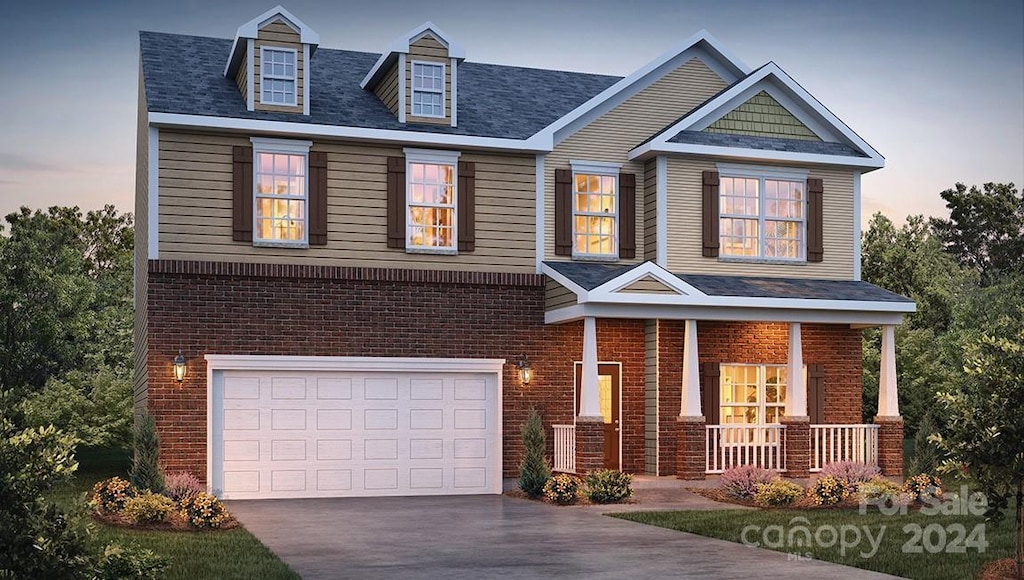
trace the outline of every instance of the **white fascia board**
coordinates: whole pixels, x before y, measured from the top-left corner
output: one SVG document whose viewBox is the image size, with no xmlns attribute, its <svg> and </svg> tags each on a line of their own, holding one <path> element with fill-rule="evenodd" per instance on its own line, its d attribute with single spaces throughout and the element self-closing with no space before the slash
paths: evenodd
<svg viewBox="0 0 1024 580">
<path fill-rule="evenodd" d="M 148 129 L 148 174 L 147 178 L 148 200 L 147 231 L 148 235 L 147 244 L 147 251 L 148 259 L 153 260 L 159 259 L 159 129 L 151 125 Z"/>
<path fill-rule="evenodd" d="M 683 143 L 656 143 L 652 141 L 644 144 L 630 151 L 628 158 L 634 160 L 657 154 L 679 154 L 700 155 L 754 161 L 806 163 L 860 168 L 869 170 L 882 168 L 885 164 L 884 160 L 867 157 L 844 156 L 730 147 Z"/>
<path fill-rule="evenodd" d="M 545 255 L 545 156 L 542 154 L 537 154 L 535 158 L 535 250 L 536 272 L 539 274 L 543 273 L 543 262 Z"/>
<path fill-rule="evenodd" d="M 393 143 L 403 143 L 442 147 L 469 147 L 498 150 L 535 152 L 546 152 L 534 148 L 525 140 L 392 130 L 375 129 L 280 121 L 275 121 L 167 113 L 151 113 L 148 118 L 151 124 L 159 126 L 184 127 L 294 136 L 298 137 L 356 139 Z"/>
<path fill-rule="evenodd" d="M 634 296 L 646 296 L 643 294 L 622 294 L 617 291 L 647 277 L 653 278 L 682 295 L 690 297 L 705 297 L 704 293 L 656 264 L 648 261 L 589 291 L 587 301 L 609 301 L 616 302 L 623 298 L 628 298 Z"/>
<path fill-rule="evenodd" d="M 380 371 L 397 372 L 446 372 L 463 373 L 490 372 L 501 373 L 505 359 L 466 359 L 444 358 L 311 356 L 253 355 L 232 355 L 206 354 L 205 358 L 209 372 L 216 370 L 290 370 L 364 372 Z"/>
<path fill-rule="evenodd" d="M 250 142 L 255 148 L 264 151 L 270 151 L 293 154 L 307 154 L 313 143 L 308 140 L 285 139 L 258 137 L 251 137 Z"/>
<path fill-rule="evenodd" d="M 598 302 L 612 304 L 651 304 L 671 306 L 693 306 L 816 310 L 889 312 L 894 313 L 912 313 L 916 311 L 916 304 L 912 302 L 898 302 L 843 300 L 782 298 L 689 295 L 645 294 L 635 293 L 599 294 L 591 290 L 587 299 L 580 302 Z"/>
<path fill-rule="evenodd" d="M 732 78 L 723 78 L 727 84 L 750 73 L 749 67 L 720 46 L 720 42 L 705 30 L 701 30 L 677 46 L 667 51 L 562 117 L 535 134 L 531 139 L 536 141 L 539 146 L 550 149 L 554 146 L 556 133 L 587 116 L 591 116 L 618 96 L 639 84 L 645 86 L 663 76 L 676 67 L 669 67 L 662 70 L 651 79 L 647 78 L 685 53 L 692 53 L 686 56 L 696 56 L 699 52 L 717 61 L 733 74 Z M 721 77 L 721 67 L 717 72 Z M 701 48 L 704 50 L 690 50 Z"/>
<path fill-rule="evenodd" d="M 802 168 L 765 167 L 764 165 L 741 164 L 721 162 L 715 163 L 718 171 L 721 175 L 747 177 L 762 177 L 801 181 L 806 180 L 809 173 L 808 169 Z"/>
<path fill-rule="evenodd" d="M 585 317 L 643 319 L 668 319 L 683 320 L 688 319 L 722 321 L 765 322 L 794 322 L 850 325 L 859 328 L 883 325 L 898 325 L 903 323 L 903 314 L 894 312 L 814 310 L 728 307 L 647 305 L 643 304 L 579 304 L 545 312 L 545 324 L 557 324 L 579 320 Z"/>
<path fill-rule="evenodd" d="M 541 273 L 545 274 L 563 286 L 577 295 L 578 301 L 582 302 L 586 300 L 589 292 L 584 288 L 546 264 L 541 264 Z"/>
</svg>

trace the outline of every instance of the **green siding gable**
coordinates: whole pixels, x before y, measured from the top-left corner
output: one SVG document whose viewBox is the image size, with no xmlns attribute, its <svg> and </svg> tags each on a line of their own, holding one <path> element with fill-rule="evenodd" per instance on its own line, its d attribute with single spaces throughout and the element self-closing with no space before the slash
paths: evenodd
<svg viewBox="0 0 1024 580">
<path fill-rule="evenodd" d="M 704 131 L 708 132 L 820 141 L 821 139 L 764 90 L 707 127 Z"/>
</svg>

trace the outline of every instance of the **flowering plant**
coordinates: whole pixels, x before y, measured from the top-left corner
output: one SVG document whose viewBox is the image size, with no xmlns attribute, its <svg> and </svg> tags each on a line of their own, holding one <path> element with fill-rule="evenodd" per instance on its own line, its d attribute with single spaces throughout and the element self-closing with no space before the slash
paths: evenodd
<svg viewBox="0 0 1024 580">
<path fill-rule="evenodd" d="M 570 505 L 575 503 L 578 499 L 581 488 L 580 480 L 573 475 L 561 473 L 554 476 L 549 479 L 544 486 L 543 492 L 548 501 L 560 505 Z"/>
<path fill-rule="evenodd" d="M 113 477 L 96 483 L 93 489 L 93 497 L 90 504 L 93 508 L 110 513 L 117 513 L 123 510 L 128 500 L 139 495 L 139 491 L 129 482 L 118 477 Z"/>
<path fill-rule="evenodd" d="M 216 497 L 204 492 L 184 497 L 180 502 L 180 515 L 192 526 L 198 528 L 218 528 L 228 520 L 229 515 L 225 507 Z"/>
</svg>

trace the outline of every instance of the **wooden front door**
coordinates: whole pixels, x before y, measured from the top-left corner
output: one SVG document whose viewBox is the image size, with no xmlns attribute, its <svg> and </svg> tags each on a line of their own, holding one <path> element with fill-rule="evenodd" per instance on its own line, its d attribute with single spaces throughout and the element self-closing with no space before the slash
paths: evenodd
<svg viewBox="0 0 1024 580">
<path fill-rule="evenodd" d="M 619 364 L 598 364 L 599 397 L 601 412 L 604 419 L 604 468 L 617 470 L 621 468 L 619 459 L 620 455 L 621 423 L 620 424 L 621 368 Z M 575 363 L 575 382 L 576 402 L 575 406 L 577 414 L 580 407 L 580 398 L 582 375 L 582 363 Z"/>
</svg>

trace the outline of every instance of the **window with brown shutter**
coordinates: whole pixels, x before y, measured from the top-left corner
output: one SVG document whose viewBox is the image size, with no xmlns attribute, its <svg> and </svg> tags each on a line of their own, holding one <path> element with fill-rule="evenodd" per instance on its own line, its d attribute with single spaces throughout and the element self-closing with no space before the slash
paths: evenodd
<svg viewBox="0 0 1024 580">
<path fill-rule="evenodd" d="M 327 245 L 328 227 L 328 205 L 327 201 L 328 195 L 327 153 L 320 151 L 311 151 L 308 159 L 309 169 L 309 226 L 308 241 L 309 245 Z"/>
<path fill-rule="evenodd" d="M 475 162 L 458 162 L 458 204 L 457 208 L 458 232 L 458 252 L 473 252 L 475 248 Z"/>
<path fill-rule="evenodd" d="M 619 258 L 634 258 L 636 254 L 636 175 L 629 173 L 619 173 Z"/>
<path fill-rule="evenodd" d="M 807 262 L 823 262 L 823 179 L 807 179 L 808 202 L 807 225 Z"/>
<path fill-rule="evenodd" d="M 807 379 L 808 413 L 811 424 L 825 424 L 825 372 L 824 365 L 820 364 L 807 364 Z"/>
<path fill-rule="evenodd" d="M 406 232 L 406 186 L 405 157 L 388 157 L 387 162 L 387 244 L 389 248 L 405 248 Z"/>
<path fill-rule="evenodd" d="M 702 221 L 703 243 L 702 256 L 707 257 L 718 257 L 720 244 L 719 225 L 719 173 L 715 171 L 703 171 L 702 178 Z"/>
<path fill-rule="evenodd" d="M 233 241 L 253 242 L 253 148 L 246 146 L 234 146 L 233 151 L 233 202 L 232 206 L 233 220 Z"/>
<path fill-rule="evenodd" d="M 572 256 L 573 235 L 572 220 L 572 171 L 568 169 L 555 169 L 555 255 Z"/>
<path fill-rule="evenodd" d="M 707 425 L 718 425 L 720 417 L 720 368 L 718 363 L 710 362 L 706 362 L 699 365 L 699 376 L 702 406 L 702 411 Z"/>
</svg>

